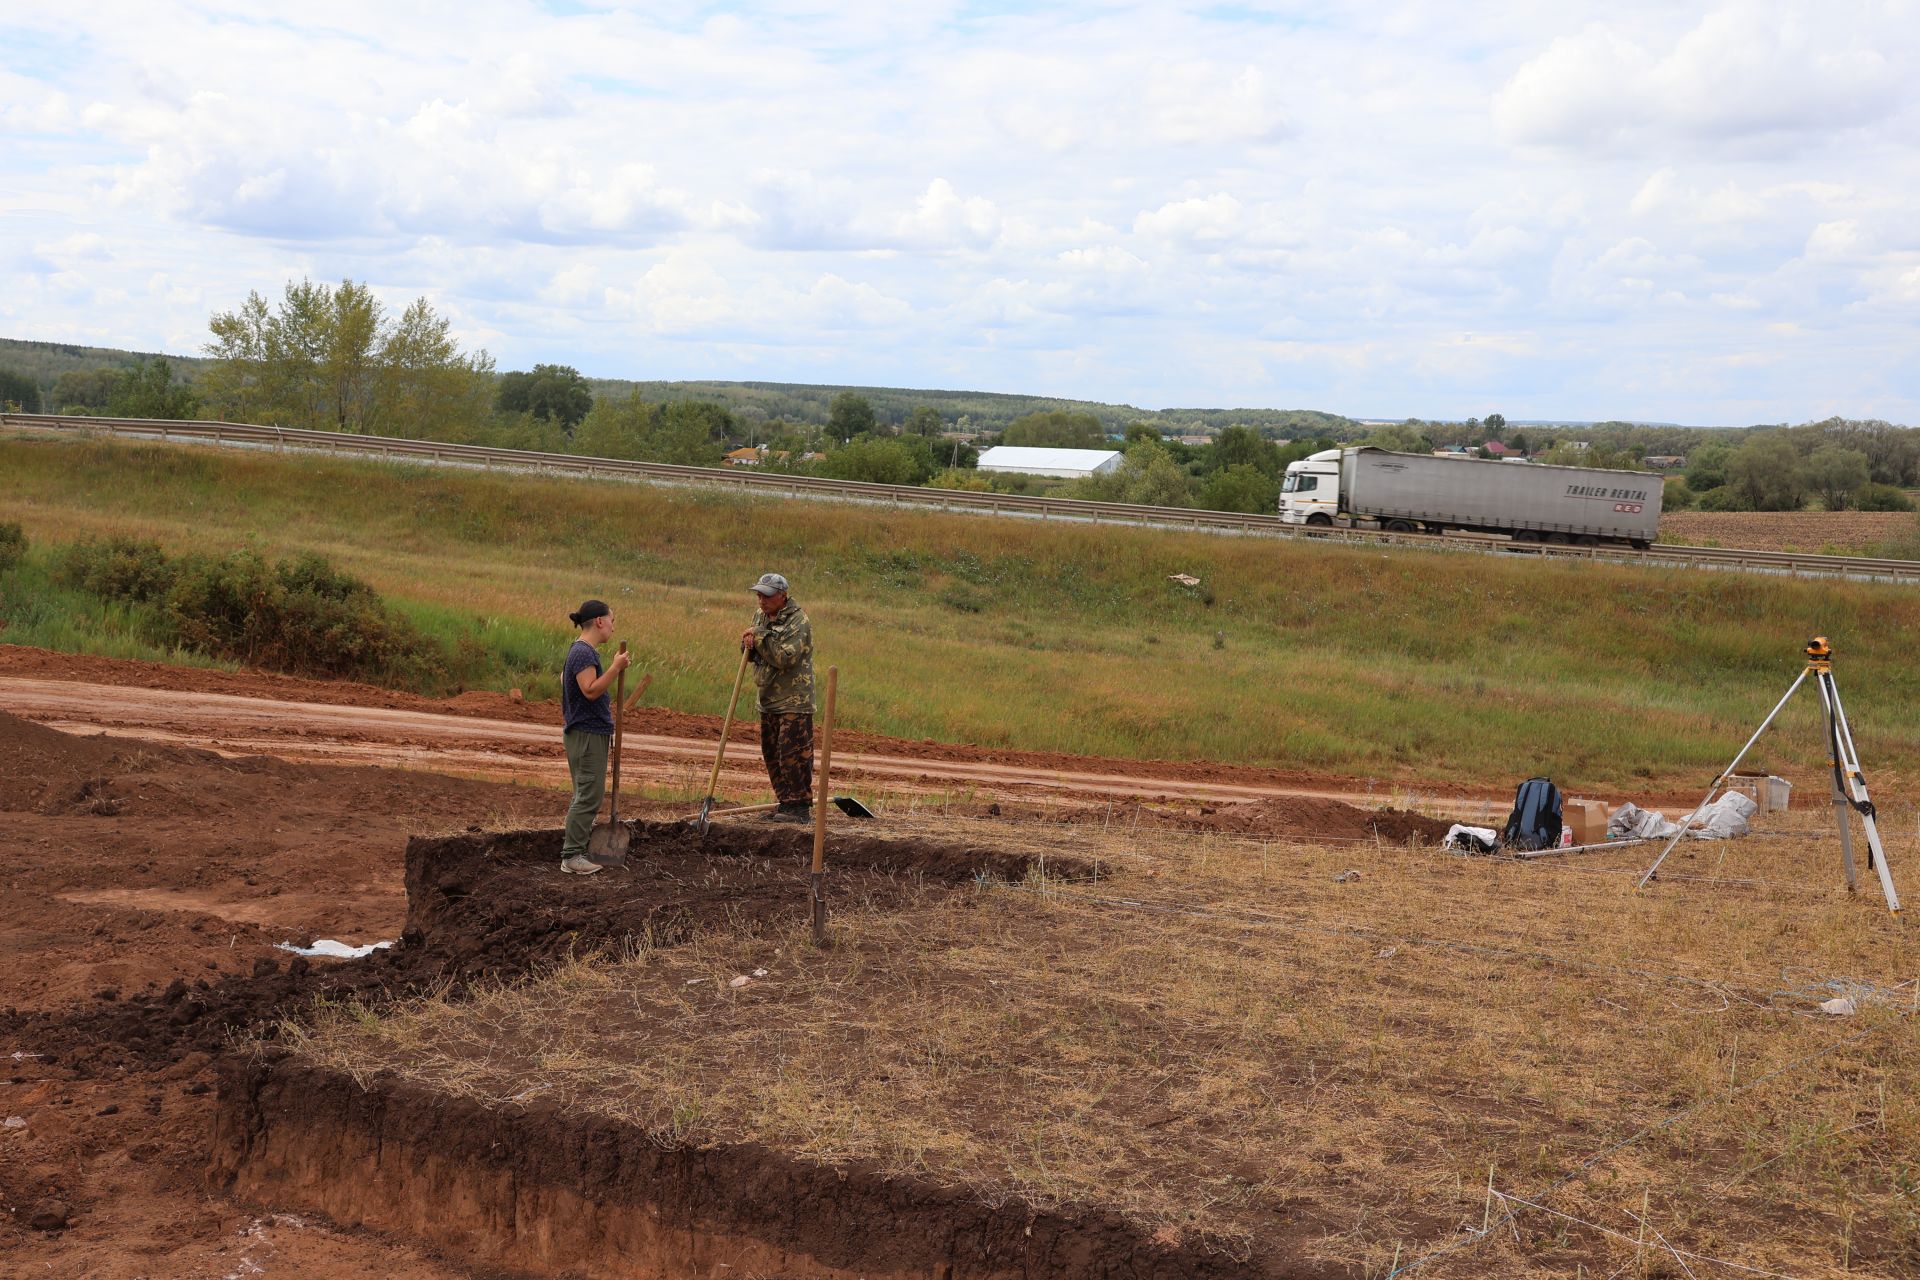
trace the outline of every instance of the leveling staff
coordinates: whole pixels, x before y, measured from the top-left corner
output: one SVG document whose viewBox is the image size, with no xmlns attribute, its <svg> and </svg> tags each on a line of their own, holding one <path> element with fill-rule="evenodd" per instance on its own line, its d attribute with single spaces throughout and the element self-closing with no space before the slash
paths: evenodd
<svg viewBox="0 0 1920 1280">
<path fill-rule="evenodd" d="M 604 795 L 610 744 L 614 728 L 608 688 L 630 662 L 630 654 L 618 652 L 603 670 L 598 648 L 612 638 L 615 623 L 608 604 L 592 598 L 568 617 L 580 631 L 566 657 L 561 685 L 565 751 L 573 784 L 573 798 L 566 817 L 561 869 L 570 874 L 591 875 L 603 869 L 586 856 L 590 835 Z"/>
<path fill-rule="evenodd" d="M 750 589 L 759 597 L 755 623 L 741 634 L 741 645 L 755 669 L 763 758 L 778 805 L 766 820 L 775 822 L 810 823 L 814 709 L 811 623 L 806 613 L 788 597 L 788 581 L 778 573 L 767 573 Z"/>
</svg>

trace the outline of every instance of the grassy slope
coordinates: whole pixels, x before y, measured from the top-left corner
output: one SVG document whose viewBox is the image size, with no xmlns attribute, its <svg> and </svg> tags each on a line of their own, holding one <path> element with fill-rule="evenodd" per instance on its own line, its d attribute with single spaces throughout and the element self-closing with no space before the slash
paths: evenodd
<svg viewBox="0 0 1920 1280">
<path fill-rule="evenodd" d="M 565 612 L 590 593 L 610 598 L 667 706 L 717 713 L 734 670 L 729 637 L 749 616 L 744 586 L 765 568 L 787 572 L 816 621 L 821 661 L 842 666 L 846 724 L 893 734 L 1130 756 L 1260 761 L 1395 778 L 1510 780 L 1545 771 L 1566 784 L 1631 786 L 1650 777 L 1706 782 L 1796 674 L 1798 646 L 1816 629 L 1834 636 L 1865 762 L 1877 774 L 1920 766 L 1920 732 L 1906 713 L 1920 682 L 1904 650 L 1920 609 L 1913 589 L 1598 565 L 1554 565 L 887 510 L 686 490 L 163 446 L 0 437 L 0 519 L 21 520 L 36 543 L 125 531 L 156 537 L 172 548 L 314 549 L 332 555 L 445 634 L 475 625 L 519 664 L 561 652 Z M 1821 752 L 1808 697 L 1761 753 L 1770 764 L 1818 768 Z M 6 638 L 96 649 L 126 642 L 66 625 Z M 1213 603 L 1166 580 L 1175 571 L 1201 576 Z M 546 674 L 528 693 L 553 693 Z"/>
</svg>

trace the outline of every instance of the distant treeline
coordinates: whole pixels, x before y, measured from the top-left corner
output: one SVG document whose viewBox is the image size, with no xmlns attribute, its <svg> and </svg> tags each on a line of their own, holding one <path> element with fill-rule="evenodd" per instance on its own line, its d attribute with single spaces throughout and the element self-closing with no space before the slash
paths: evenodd
<svg viewBox="0 0 1920 1280">
<path fill-rule="evenodd" d="M 1876 420 L 1835 419 L 1793 427 L 1696 428 L 1611 421 L 1581 426 L 1511 426 L 1500 413 L 1458 421 L 1412 419 L 1380 426 L 1314 410 L 1166 409 L 986 392 L 714 381 L 628 381 L 587 378 L 571 366 L 547 364 L 500 374 L 485 351 L 464 352 L 425 298 L 390 314 L 367 287 L 346 279 L 338 286 L 290 281 L 274 303 L 254 292 L 238 309 L 210 317 L 211 339 L 197 359 L 0 338 L 0 402 L 33 411 L 159 418 L 201 417 L 711 467 L 729 461 L 775 470 L 875 482 L 1069 495 L 1137 503 L 1253 512 L 1273 510 L 1286 463 L 1335 444 L 1367 443 L 1405 452 L 1451 448 L 1589 467 L 1667 467 L 1669 508 L 1792 510 L 1816 501 L 1826 507 L 1904 508 L 1903 490 L 1920 486 L 1920 432 Z M 1123 449 L 1126 462 L 1114 473 L 1072 484 L 976 471 L 979 450 L 995 444 Z"/>
</svg>

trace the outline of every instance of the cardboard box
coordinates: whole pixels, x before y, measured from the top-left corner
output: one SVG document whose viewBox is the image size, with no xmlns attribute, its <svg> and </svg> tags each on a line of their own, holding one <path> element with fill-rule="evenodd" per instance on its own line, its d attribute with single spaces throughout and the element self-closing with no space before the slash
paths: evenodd
<svg viewBox="0 0 1920 1280">
<path fill-rule="evenodd" d="M 1607 838 L 1608 807 L 1604 802 L 1589 800 L 1568 800 L 1563 803 L 1562 811 L 1563 825 L 1573 832 L 1573 845 L 1594 844 L 1604 842 Z"/>
</svg>

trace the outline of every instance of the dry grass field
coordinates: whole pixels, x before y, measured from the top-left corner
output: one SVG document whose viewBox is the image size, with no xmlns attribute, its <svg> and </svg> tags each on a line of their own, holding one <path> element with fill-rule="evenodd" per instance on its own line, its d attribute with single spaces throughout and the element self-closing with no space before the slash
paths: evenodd
<svg viewBox="0 0 1920 1280">
<path fill-rule="evenodd" d="M 1920 945 L 1873 891 L 1847 896 L 1824 813 L 1793 814 L 1734 844 L 1689 843 L 1646 892 L 1630 887 L 1649 847 L 1525 864 L 1364 842 L 1314 844 L 1113 828 L 1029 829 L 922 814 L 889 824 L 901 832 L 1099 856 L 1111 881 L 988 883 L 838 915 L 828 950 L 812 949 L 797 926 L 576 960 L 532 984 L 375 1010 L 337 1005 L 286 1031 L 301 1055 L 369 1079 L 379 1071 L 494 1105 L 534 1097 L 639 1125 L 667 1145 L 758 1141 L 819 1161 L 869 1160 L 998 1199 L 1114 1208 L 1169 1240 L 1202 1240 L 1237 1257 L 1291 1256 L 1353 1275 L 1477 1277 L 1653 1275 L 1911 1276 L 1920 1270 Z M 1818 1002 L 1851 993 L 1859 1012 L 1829 1017 Z M 1911 829 L 1915 813 L 1889 806 L 1889 829 Z"/>
</svg>

